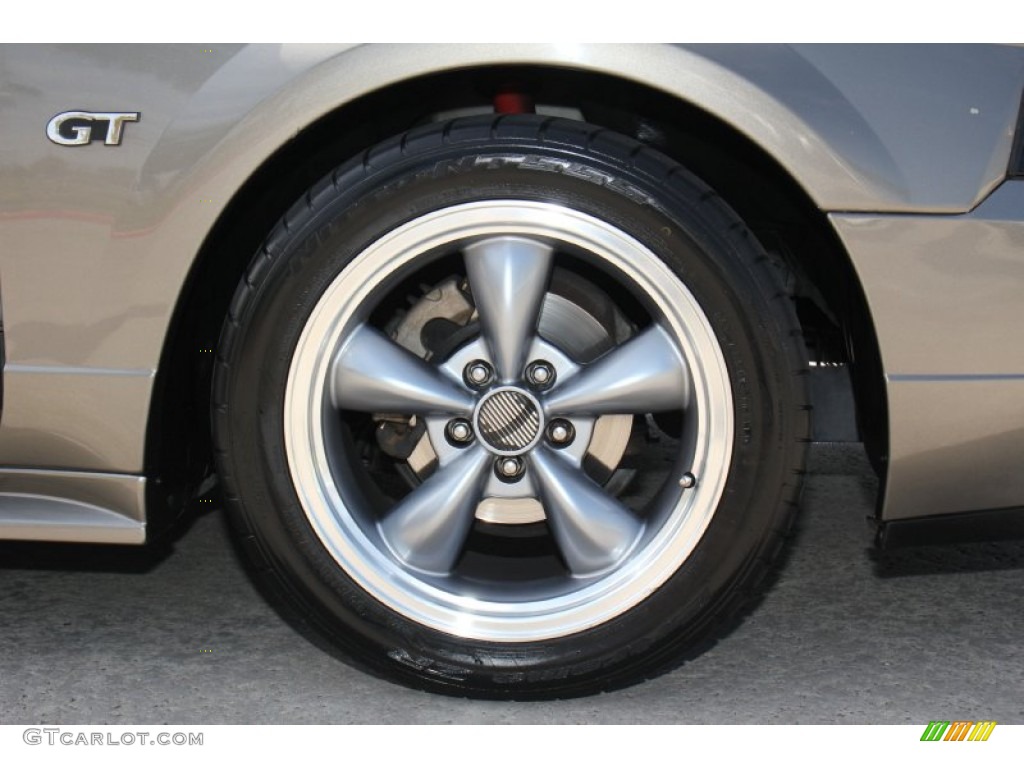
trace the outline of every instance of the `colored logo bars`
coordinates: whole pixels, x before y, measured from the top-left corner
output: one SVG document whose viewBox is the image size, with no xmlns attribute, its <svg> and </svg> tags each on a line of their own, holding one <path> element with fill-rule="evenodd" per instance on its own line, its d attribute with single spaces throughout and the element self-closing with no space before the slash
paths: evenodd
<svg viewBox="0 0 1024 768">
<path fill-rule="evenodd" d="M 997 724 L 995 721 L 930 721 L 920 740 L 925 741 L 987 741 L 992 732 Z"/>
</svg>

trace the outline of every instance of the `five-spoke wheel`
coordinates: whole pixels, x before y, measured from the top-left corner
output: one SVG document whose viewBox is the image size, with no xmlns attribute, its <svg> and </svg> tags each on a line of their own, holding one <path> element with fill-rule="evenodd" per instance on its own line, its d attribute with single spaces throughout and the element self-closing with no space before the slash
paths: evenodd
<svg viewBox="0 0 1024 768">
<path fill-rule="evenodd" d="M 338 169 L 305 196 L 270 237 L 241 285 L 223 335 L 215 384 L 215 438 L 234 519 L 271 592 L 347 657 L 377 673 L 436 690 L 484 696 L 567 696 L 631 682 L 671 665 L 739 611 L 759 584 L 792 516 L 808 428 L 794 310 L 770 261 L 737 217 L 701 183 L 663 156 L 621 136 L 579 123 L 525 117 L 464 120 L 415 130 Z"/>
<path fill-rule="evenodd" d="M 341 567 L 371 594 L 397 612 L 445 632 L 479 640 L 528 641 L 572 634 L 625 612 L 647 596 L 685 560 L 714 513 L 727 474 L 732 440 L 732 404 L 724 358 L 707 318 L 689 291 L 648 248 L 616 226 L 560 204 L 494 199 L 443 208 L 405 223 L 362 251 L 323 294 L 296 347 L 288 386 L 285 431 L 289 465 L 315 531 Z M 362 500 L 363 470 L 339 433 L 347 412 L 421 422 L 437 464 L 400 498 L 377 506 Z M 425 361 L 372 323 L 380 305 L 390 306 L 391 286 L 422 282 L 439 264 L 455 273 L 472 308 L 463 325 L 449 322 L 445 356 Z M 632 507 L 587 471 L 588 450 L 600 417 L 625 415 L 630 431 L 651 432 L 675 448 L 662 472 L 635 478 L 648 503 Z M 631 317 L 618 307 L 621 344 L 609 340 L 595 358 L 585 360 L 545 315 L 559 299 L 581 317 L 592 318 L 587 309 L 550 290 L 555 266 L 576 281 L 613 282 L 625 295 Z M 482 504 L 533 500 L 545 534 L 553 539 L 553 557 L 537 559 L 535 577 L 520 563 L 521 577 L 510 581 L 499 559 L 480 555 L 495 544 L 472 536 Z M 648 414 L 666 414 L 678 433 L 674 438 L 647 423 Z M 701 477 L 700 487 L 686 489 L 677 481 L 687 473 Z M 606 482 L 620 468 L 615 465 L 596 475 Z M 490 538 L 521 534 L 492 528 Z"/>
</svg>

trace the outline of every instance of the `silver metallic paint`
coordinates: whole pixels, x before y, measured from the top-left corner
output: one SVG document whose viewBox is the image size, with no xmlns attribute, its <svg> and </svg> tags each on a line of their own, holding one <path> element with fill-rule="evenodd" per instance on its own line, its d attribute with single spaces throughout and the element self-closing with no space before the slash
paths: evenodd
<svg viewBox="0 0 1024 768">
<path fill-rule="evenodd" d="M 893 520 L 974 510 L 1019 507 L 1024 503 L 1024 473 L 1021 468 L 1024 451 L 1024 376 L 1009 378 L 979 376 L 953 383 L 942 378 L 911 381 L 888 381 L 891 441 L 888 480 L 881 503 L 884 520 Z"/>
<path fill-rule="evenodd" d="M 90 472 L 7 468 L 0 470 L 0 495 L 25 495 L 59 497 L 111 511 L 132 522 L 145 523 L 145 510 L 144 479 L 136 475 Z"/>
<path fill-rule="evenodd" d="M 14 540 L 123 544 L 145 544 L 145 524 L 128 520 L 108 509 L 76 503 L 70 499 L 51 496 L 9 495 L 0 495 L 0 538 Z"/>
<path fill-rule="evenodd" d="M 89 472 L 70 472 L 24 469 L 1 469 L 0 474 L 0 539 L 11 539 L 140 544 L 145 542 L 145 480 L 139 476 Z"/>
<path fill-rule="evenodd" d="M 1010 47 L 962 45 L 797 45 L 791 47 L 728 45 L 703 47 L 699 50 L 778 102 L 785 115 L 798 115 L 808 133 L 792 133 L 800 129 L 789 118 L 773 118 L 771 127 L 798 140 L 808 153 L 818 146 L 833 154 L 842 170 L 834 185 L 822 186 L 801 160 L 791 159 L 775 149 L 765 135 L 749 134 L 784 165 L 824 211 L 964 212 L 978 203 L 1005 178 L 1024 77 L 1024 51 Z M 851 184 L 861 184 L 862 198 L 853 191 Z M 817 163 L 824 172 L 835 172 L 826 164 Z"/>
<path fill-rule="evenodd" d="M 832 219 L 860 275 L 879 339 L 889 401 L 890 458 L 882 507 L 884 520 L 978 509 L 991 509 L 1024 505 L 1024 474 L 1020 469 L 1024 445 L 1024 180 L 1011 179 L 972 212 L 958 216 L 833 215 Z"/>
<path fill-rule="evenodd" d="M 29 365 L 10 362 L 10 352 L 4 371 L 4 398 L 2 420 L 0 424 L 0 466 L 36 467 L 122 473 L 139 473 L 142 468 L 140 429 L 145 433 L 154 372 L 145 370 Z"/>
</svg>

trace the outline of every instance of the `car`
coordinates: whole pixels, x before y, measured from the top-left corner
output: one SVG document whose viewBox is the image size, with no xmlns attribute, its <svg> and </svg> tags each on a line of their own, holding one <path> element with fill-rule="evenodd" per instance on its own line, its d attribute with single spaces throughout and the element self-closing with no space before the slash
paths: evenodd
<svg viewBox="0 0 1024 768">
<path fill-rule="evenodd" d="M 1020 523 L 1024 494 L 1024 348 L 1020 334 L 1024 289 L 1024 48 L 1010 46 L 620 45 L 5 45 L 0 166 L 0 356 L 0 539 L 141 545 L 173 534 L 179 521 L 221 499 L 261 587 L 291 621 L 349 663 L 408 686 L 459 696 L 530 699 L 583 695 L 634 684 L 693 658 L 742 619 L 770 581 L 797 515 L 811 441 L 861 440 L 880 481 L 876 525 L 879 544 L 987 535 Z"/>
</svg>

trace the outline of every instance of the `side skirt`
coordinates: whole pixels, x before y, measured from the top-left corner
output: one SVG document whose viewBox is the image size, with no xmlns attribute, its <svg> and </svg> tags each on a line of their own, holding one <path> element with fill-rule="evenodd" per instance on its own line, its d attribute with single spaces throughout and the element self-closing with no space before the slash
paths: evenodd
<svg viewBox="0 0 1024 768">
<path fill-rule="evenodd" d="M 144 544 L 146 540 L 145 500 L 145 481 L 143 477 L 131 475 L 7 468 L 0 470 L 0 539 L 123 544 Z"/>
</svg>

